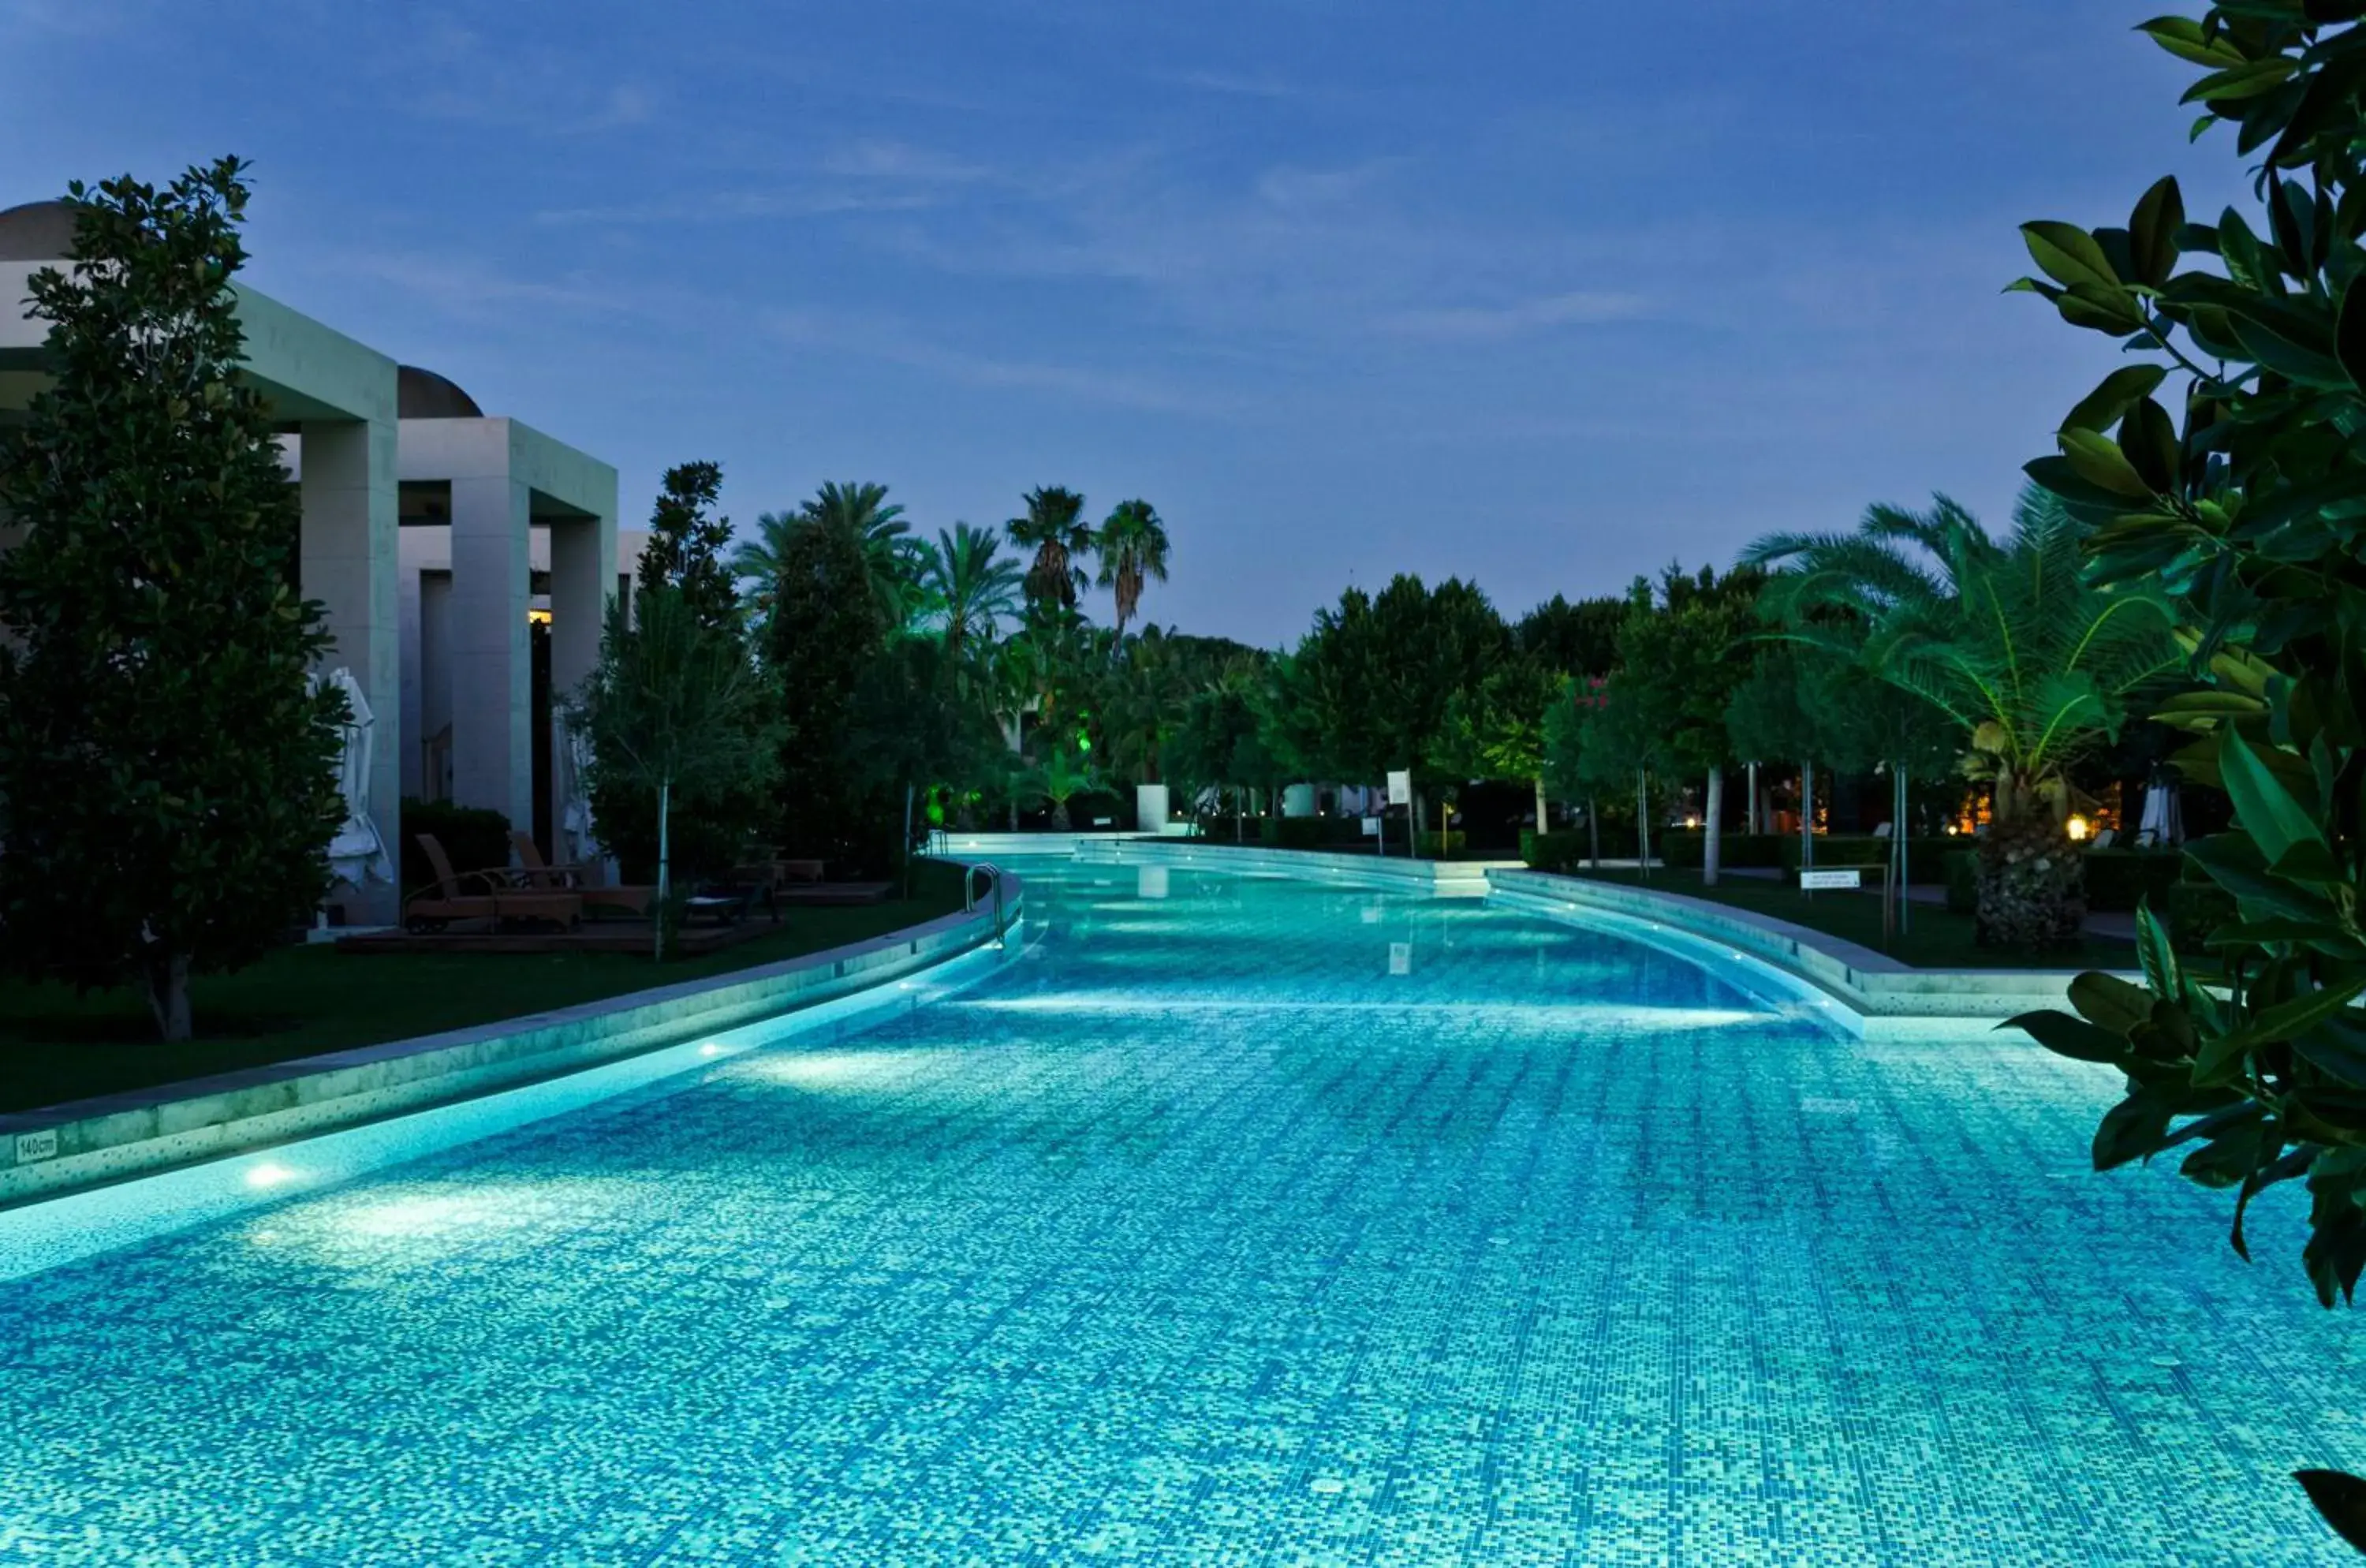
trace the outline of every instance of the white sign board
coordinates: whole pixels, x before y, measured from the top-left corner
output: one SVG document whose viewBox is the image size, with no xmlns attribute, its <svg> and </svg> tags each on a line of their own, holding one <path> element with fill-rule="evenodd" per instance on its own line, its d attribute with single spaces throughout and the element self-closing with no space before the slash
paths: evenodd
<svg viewBox="0 0 2366 1568">
<path fill-rule="evenodd" d="M 1388 795 L 1389 804 L 1395 806 L 1412 805 L 1412 788 L 1409 770 L 1389 771 L 1388 777 Z"/>
<path fill-rule="evenodd" d="M 1801 870 L 1799 886 L 1804 890 L 1831 889 L 1856 889 L 1861 887 L 1861 869 L 1851 868 L 1835 870 Z"/>
<path fill-rule="evenodd" d="M 1361 834 L 1366 837 L 1380 837 L 1381 821 L 1379 817 L 1368 817 L 1361 818 Z"/>
<path fill-rule="evenodd" d="M 1391 942 L 1389 953 L 1389 974 L 1393 976 L 1410 976 L 1412 970 L 1413 949 L 1411 942 Z"/>
</svg>

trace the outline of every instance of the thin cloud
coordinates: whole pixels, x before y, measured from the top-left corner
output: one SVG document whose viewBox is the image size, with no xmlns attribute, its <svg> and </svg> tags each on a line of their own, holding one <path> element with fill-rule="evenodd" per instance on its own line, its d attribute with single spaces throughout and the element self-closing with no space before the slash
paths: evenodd
<svg viewBox="0 0 2366 1568">
<path fill-rule="evenodd" d="M 1406 311 L 1396 314 L 1385 324 L 1401 334 L 1447 341 L 1484 342 L 1566 327 L 1636 320 L 1650 313 L 1651 302 L 1645 296 L 1616 291 L 1579 290 L 1528 299 L 1500 307 L 1462 307 Z"/>
</svg>

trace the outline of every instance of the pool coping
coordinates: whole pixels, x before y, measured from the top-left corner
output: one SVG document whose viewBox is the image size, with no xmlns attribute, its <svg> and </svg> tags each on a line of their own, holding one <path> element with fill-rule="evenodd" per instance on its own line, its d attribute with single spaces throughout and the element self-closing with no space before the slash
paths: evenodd
<svg viewBox="0 0 2366 1568">
<path fill-rule="evenodd" d="M 701 980 L 678 982 L 558 1010 L 0 1115 L 0 1209 L 513 1089 L 676 1045 L 697 1036 L 865 991 L 960 957 L 998 936 L 995 906 L 984 900 L 975 910 L 952 913 L 873 938 Z M 1023 882 L 1008 873 L 1000 931 L 1016 927 L 1023 913 Z"/>
</svg>

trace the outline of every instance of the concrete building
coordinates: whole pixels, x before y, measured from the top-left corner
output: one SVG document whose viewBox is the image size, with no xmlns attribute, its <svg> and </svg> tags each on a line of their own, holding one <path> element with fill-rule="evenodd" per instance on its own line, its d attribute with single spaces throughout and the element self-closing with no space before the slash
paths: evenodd
<svg viewBox="0 0 2366 1568">
<path fill-rule="evenodd" d="M 606 600 L 617 582 L 615 470 L 513 419 L 489 418 L 451 383 L 396 361 L 247 287 L 235 287 L 246 344 L 245 380 L 262 392 L 278 425 L 301 510 L 299 566 L 302 592 L 324 604 L 332 647 L 323 663 L 352 670 L 374 712 L 371 815 L 390 851 L 401 844 L 400 798 L 408 793 L 500 809 L 515 826 L 545 829 L 554 815 L 547 722 L 536 723 L 535 650 L 547 628 L 549 684 L 563 693 L 592 668 Z M 46 380 L 46 323 L 28 311 L 29 275 L 71 254 L 73 215 L 63 203 L 42 202 L 0 211 L 0 424 L 20 414 Z M 351 919 L 389 920 L 397 909 L 392 889 L 339 890 Z M 436 777 L 422 740 L 447 730 Z M 0 516 L 0 549 L 13 541 Z"/>
</svg>

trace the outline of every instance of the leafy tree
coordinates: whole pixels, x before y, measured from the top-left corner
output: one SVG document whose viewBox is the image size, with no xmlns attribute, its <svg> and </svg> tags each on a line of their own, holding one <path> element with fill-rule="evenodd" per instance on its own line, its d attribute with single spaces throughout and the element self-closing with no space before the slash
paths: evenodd
<svg viewBox="0 0 2366 1568">
<path fill-rule="evenodd" d="M 2012 534 L 1994 541 L 1965 510 L 1942 496 L 1928 514 L 1876 505 L 1853 536 L 1769 536 L 1749 547 L 1750 559 L 1794 564 L 1768 584 L 1769 604 L 1797 638 L 1862 664 L 1940 708 L 1963 732 L 1970 769 L 1990 787 L 1993 820 L 1980 845 L 1978 934 L 1985 943 L 2043 947 L 2076 944 L 2084 918 L 2079 857 L 2063 828 L 2073 800 L 2069 770 L 2107 739 L 2178 663 L 2168 603 L 2142 582 L 2098 587 L 2082 575 L 2080 551 L 2088 530 L 2050 493 L 2032 487 L 2016 504 Z"/>
<path fill-rule="evenodd" d="M 946 652 L 958 662 L 965 656 L 974 640 L 992 641 L 1002 620 L 1018 614 L 1020 571 L 1014 562 L 999 558 L 1000 538 L 990 530 L 958 522 L 951 533 L 941 530 L 936 545 L 928 548 L 920 565 L 920 583 L 926 613 L 941 620 Z"/>
<path fill-rule="evenodd" d="M 1625 596 L 1588 599 L 1572 604 L 1558 594 L 1529 612 L 1514 628 L 1514 643 L 1521 652 L 1554 672 L 1566 675 L 1604 676 L 1617 665 L 1617 637 L 1631 605 Z"/>
<path fill-rule="evenodd" d="M 2220 974 L 2206 987 L 2178 961 L 2151 910 L 2138 913 L 2144 987 L 2082 975 L 2070 992 L 2079 1018 L 2044 1012 L 2021 1021 L 2045 1045 L 2121 1070 L 2128 1093 L 2098 1127 L 2092 1158 L 2101 1168 L 2184 1148 L 2180 1171 L 2197 1183 L 2236 1190 L 2233 1245 L 2244 1251 L 2244 1209 L 2265 1188 L 2304 1179 L 2311 1200 L 2302 1264 L 2324 1303 L 2350 1299 L 2366 1259 L 2366 457 L 2354 436 L 2366 419 L 2366 121 L 2355 5 L 2229 4 L 2144 25 L 2155 42 L 2205 72 L 2186 95 L 2207 109 L 2195 132 L 2231 123 L 2238 154 L 2262 153 L 2252 180 L 2259 228 L 2230 207 L 2213 226 L 2187 222 L 2178 183 L 2164 178 L 2140 197 L 2124 229 L 2033 221 L 2022 231 L 2045 280 L 2022 279 L 2076 325 L 2104 331 L 2143 358 L 2115 369 L 2064 419 L 2056 454 L 2028 470 L 2095 529 L 2085 544 L 2102 581 L 2145 581 L 2174 598 L 2197 689 L 2170 701 L 2165 716 L 2196 738 L 2176 761 L 2187 779 L 2221 787 L 2232 804 L 2234 829 L 2188 843 L 2187 857 L 2234 899 L 2241 919 L 2211 939 Z M 2301 1472 L 2314 1500 L 2348 1541 L 2366 1550 L 2366 1483 L 2327 1472 Z M 2182 394 L 2182 423 L 2153 395 L 2174 379 Z"/>
<path fill-rule="evenodd" d="M 325 848 L 344 815 L 333 771 L 345 705 L 332 690 L 314 690 L 309 671 L 330 647 L 320 605 L 295 592 L 299 523 L 267 408 L 238 375 L 244 345 L 231 280 L 243 264 L 244 164 L 227 159 L 186 172 L 162 191 L 128 176 L 69 190 L 75 219 L 75 261 L 32 274 L 31 309 L 50 323 L 45 350 L 53 379 L 0 448 L 0 505 L 26 533 L 0 565 L 0 793 L 7 852 L 0 858 L 0 919 L 10 968 L 85 987 L 142 983 L 160 1033 L 170 1042 L 190 1037 L 189 976 L 249 964 L 329 889 Z"/>
<path fill-rule="evenodd" d="M 641 592 L 670 585 L 681 592 L 704 625 L 719 627 L 738 618 L 738 592 L 720 552 L 732 536 L 728 518 L 710 514 L 718 499 L 722 470 L 716 462 L 696 461 L 675 466 L 665 472 L 650 522 L 649 537 L 639 560 L 638 585 Z"/>
<path fill-rule="evenodd" d="M 1546 713 L 1543 728 L 1543 764 L 1549 791 L 1566 800 L 1585 800 L 1591 859 L 1597 866 L 1600 860 L 1600 827 L 1602 815 L 1597 803 L 1602 793 L 1624 789 L 1624 763 L 1607 745 L 1598 744 L 1597 729 L 1607 702 L 1607 676 L 1565 676 L 1555 701 Z"/>
<path fill-rule="evenodd" d="M 1085 497 L 1063 487 L 1039 487 L 1024 495 L 1025 514 L 1008 521 L 1006 527 L 1013 545 L 1032 554 L 1023 584 L 1031 610 L 1073 611 L 1086 578 L 1076 560 L 1094 547 L 1094 530 L 1081 520 Z"/>
<path fill-rule="evenodd" d="M 884 820 L 880 801 L 869 795 L 852 755 L 862 682 L 887 646 L 886 629 L 862 534 L 849 526 L 806 525 L 790 531 L 764 637 L 765 661 L 777 677 L 786 728 L 780 775 L 784 841 L 798 854 L 835 860 L 862 859 Z"/>
<path fill-rule="evenodd" d="M 1445 722 L 1444 753 L 1452 771 L 1472 778 L 1532 781 L 1538 832 L 1549 828 L 1545 761 L 1546 719 L 1565 679 L 1538 659 L 1522 652 L 1507 656 L 1487 673 L 1475 692 L 1459 691 L 1449 696 Z"/>
<path fill-rule="evenodd" d="M 1170 546 L 1163 523 L 1148 502 L 1137 499 L 1121 502 L 1103 523 L 1092 545 L 1098 562 L 1098 585 L 1114 588 L 1115 626 L 1120 638 L 1136 613 L 1146 579 L 1166 581 Z"/>
<path fill-rule="evenodd" d="M 1115 637 L 1104 688 L 1097 705 L 1102 732 L 1109 741 L 1109 764 L 1123 775 L 1149 784 L 1160 783 L 1160 763 L 1167 734 L 1188 698 L 1188 650 L 1153 625 L 1130 640 L 1120 642 Z"/>
<path fill-rule="evenodd" d="M 1353 588 L 1343 593 L 1337 608 L 1319 612 L 1315 626 L 1298 650 L 1290 678 L 1310 709 L 1314 756 L 1344 775 L 1373 779 L 1400 767 L 1414 772 L 1418 795 L 1452 780 L 1453 746 L 1448 726 L 1448 709 L 1457 693 L 1476 694 L 1509 649 L 1509 631 L 1478 588 L 1452 578 L 1430 591 L 1418 577 L 1400 574 L 1376 597 Z"/>
<path fill-rule="evenodd" d="M 643 589 L 637 607 L 612 602 L 603 632 L 600 663 L 580 693 L 570 719 L 592 744 L 592 788 L 612 795 L 631 791 L 654 795 L 657 826 L 655 956 L 662 961 L 671 906 L 671 821 L 674 804 L 762 785 L 776 764 L 779 746 L 776 694 L 750 659 L 735 626 L 713 626 L 686 590 L 664 581 Z"/>
<path fill-rule="evenodd" d="M 964 694 L 962 670 L 952 651 L 932 637 L 905 637 L 898 639 L 863 671 L 858 682 L 847 750 L 850 768 L 878 795 L 902 803 L 905 835 L 899 853 L 907 869 L 914 823 L 912 806 L 917 795 L 943 788 L 960 795 L 993 781 L 1004 757 L 1000 739 L 984 709 Z"/>
<path fill-rule="evenodd" d="M 866 577 L 884 625 L 892 629 L 906 627 L 929 606 L 922 581 L 930 550 L 911 537 L 900 505 L 886 502 L 887 487 L 879 484 L 827 482 L 794 512 L 763 513 L 759 517 L 757 536 L 738 543 L 729 561 L 733 577 L 750 585 L 750 601 L 760 612 L 767 612 L 794 535 L 811 526 L 832 527 L 851 533 L 859 539 L 866 565 Z"/>
</svg>

